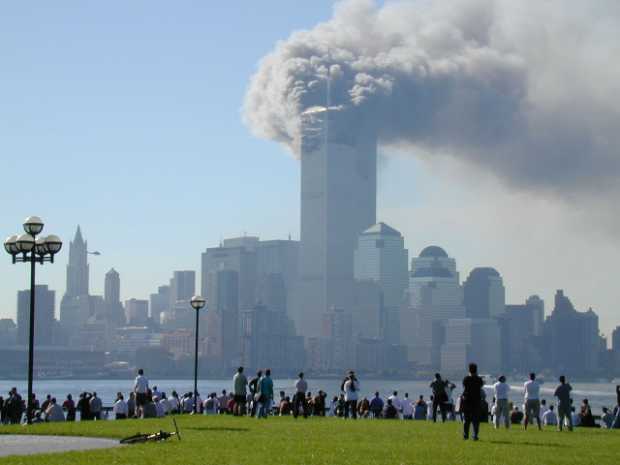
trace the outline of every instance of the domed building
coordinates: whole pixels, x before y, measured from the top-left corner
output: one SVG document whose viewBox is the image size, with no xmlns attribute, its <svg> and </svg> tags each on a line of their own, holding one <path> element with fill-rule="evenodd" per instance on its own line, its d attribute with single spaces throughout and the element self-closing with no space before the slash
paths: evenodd
<svg viewBox="0 0 620 465">
<path fill-rule="evenodd" d="M 448 319 L 465 318 L 465 309 L 463 303 L 463 290 L 461 286 L 455 260 L 442 248 L 434 244 L 423 249 L 418 256 L 412 259 L 409 286 L 409 308 L 401 317 L 401 343 L 408 344 L 410 360 L 422 366 L 433 368 L 439 368 L 441 360 L 441 347 L 445 339 L 445 326 Z"/>
</svg>

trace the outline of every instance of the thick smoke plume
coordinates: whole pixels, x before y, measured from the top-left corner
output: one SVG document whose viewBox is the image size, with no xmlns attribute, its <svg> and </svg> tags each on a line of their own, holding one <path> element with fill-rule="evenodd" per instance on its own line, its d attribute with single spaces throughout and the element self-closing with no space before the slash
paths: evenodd
<svg viewBox="0 0 620 465">
<path fill-rule="evenodd" d="M 350 0 L 336 5 L 333 18 L 308 31 L 299 31 L 276 45 L 274 51 L 263 58 L 248 88 L 244 106 L 244 119 L 256 135 L 284 143 L 296 153 L 299 139 L 299 114 L 308 107 L 326 104 L 326 82 L 329 75 L 331 101 L 365 117 L 375 125 L 381 145 L 402 146 L 414 153 L 451 155 L 493 172 L 516 187 L 549 191 L 559 195 L 618 193 L 620 166 L 620 1 L 602 0 L 591 2 L 560 0 L 513 0 L 388 2 L 380 8 L 371 0 Z"/>
</svg>

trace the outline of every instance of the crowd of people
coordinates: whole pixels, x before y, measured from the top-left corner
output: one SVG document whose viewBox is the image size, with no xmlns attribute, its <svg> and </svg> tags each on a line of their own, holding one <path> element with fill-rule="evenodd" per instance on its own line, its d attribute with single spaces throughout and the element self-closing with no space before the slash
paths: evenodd
<svg viewBox="0 0 620 465">
<path fill-rule="evenodd" d="M 617 404 L 613 410 L 603 407 L 599 425 L 591 410 L 589 400 L 584 398 L 578 410 L 573 404 L 570 385 L 562 375 L 553 395 L 557 403 L 548 405 L 541 395 L 541 384 L 532 372 L 523 386 L 524 397 L 521 409 L 510 400 L 511 387 L 501 375 L 492 387 L 493 397 L 489 403 L 484 386 L 484 381 L 477 373 L 477 366 L 470 363 L 468 375 L 462 380 L 462 388 L 456 396 L 457 385 L 437 373 L 429 386 L 431 395 L 427 401 L 421 394 L 415 400 L 406 393 L 401 398 L 396 390 L 384 399 L 377 391 L 370 399 L 362 396 L 360 382 L 353 371 L 349 371 L 340 384 L 340 392 L 329 400 L 326 392 L 319 390 L 313 395 L 302 371 L 298 375 L 292 396 L 281 390 L 278 399 L 274 399 L 274 384 L 269 369 L 259 371 L 249 379 L 240 366 L 232 379 L 232 391 L 211 392 L 203 399 L 199 392 L 187 392 L 180 395 L 174 390 L 168 395 L 156 386 L 151 386 L 142 369 L 138 370 L 133 386 L 126 399 L 122 392 L 118 392 L 111 409 L 104 408 L 96 392 L 82 392 L 75 403 L 70 393 L 61 404 L 49 394 L 41 404 L 33 394 L 34 421 L 74 421 L 78 418 L 83 421 L 108 419 L 110 411 L 115 420 L 131 418 L 153 418 L 176 414 L 189 414 L 251 416 L 264 419 L 271 415 L 300 417 L 327 416 L 348 419 L 391 419 L 436 421 L 462 421 L 464 439 L 478 440 L 481 423 L 491 423 L 496 428 L 520 425 L 525 429 L 534 424 L 539 430 L 544 426 L 553 426 L 561 431 L 565 428 L 572 431 L 575 426 L 587 427 L 620 428 L 620 386 L 616 387 Z M 21 423 L 27 404 L 14 387 L 5 398 L 0 397 L 0 421 L 4 424 Z"/>
</svg>

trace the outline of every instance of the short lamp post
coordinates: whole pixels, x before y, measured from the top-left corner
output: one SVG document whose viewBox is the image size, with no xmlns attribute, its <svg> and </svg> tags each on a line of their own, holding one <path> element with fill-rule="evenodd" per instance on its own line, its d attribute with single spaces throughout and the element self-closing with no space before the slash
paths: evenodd
<svg viewBox="0 0 620 465">
<path fill-rule="evenodd" d="M 197 406 L 198 394 L 197 386 L 198 378 L 198 352 L 199 330 L 199 314 L 201 309 L 206 306 L 206 301 L 203 297 L 199 296 L 193 296 L 190 302 L 196 313 L 195 336 L 195 349 L 194 372 L 194 397 L 193 410 L 195 415 L 198 411 L 198 404 Z"/>
<path fill-rule="evenodd" d="M 35 305 L 35 264 L 47 262 L 53 263 L 54 257 L 62 248 L 62 242 L 58 236 L 52 235 L 37 237 L 43 229 L 44 223 L 39 217 L 31 216 L 25 220 L 23 226 L 25 233 L 20 235 L 12 235 L 5 240 L 4 245 L 6 252 L 12 256 L 12 263 L 30 263 L 31 270 L 30 281 L 30 302 L 29 325 L 29 344 L 28 377 L 27 420 L 27 424 L 31 424 L 34 411 L 32 388 L 33 380 L 33 368 Z"/>
</svg>

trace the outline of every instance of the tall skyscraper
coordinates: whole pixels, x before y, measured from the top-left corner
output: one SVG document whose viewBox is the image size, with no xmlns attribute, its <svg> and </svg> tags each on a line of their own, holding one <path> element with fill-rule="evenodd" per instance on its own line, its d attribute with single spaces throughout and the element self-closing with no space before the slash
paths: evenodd
<svg viewBox="0 0 620 465">
<path fill-rule="evenodd" d="M 600 340 L 599 336 L 598 317 L 592 309 L 584 312 L 577 312 L 572 303 L 561 289 L 556 292 L 554 310 L 545 322 L 544 333 L 544 340 L 548 344 L 546 348 L 547 360 L 547 366 L 551 367 L 559 374 L 566 374 L 570 376 L 580 376 L 595 374 L 599 368 Z"/>
<path fill-rule="evenodd" d="M 503 365 L 506 370 L 516 370 L 520 372 L 525 372 L 542 367 L 542 361 L 535 338 L 542 335 L 544 308 L 544 301 L 535 295 L 529 297 L 523 305 L 506 305 L 504 314 L 501 320 L 501 338 Z"/>
<path fill-rule="evenodd" d="M 69 261 L 67 267 L 66 286 L 66 290 L 61 301 L 60 310 L 60 322 L 63 328 L 68 331 L 67 336 L 75 333 L 88 319 L 92 315 L 89 296 L 89 266 L 87 262 L 87 243 L 83 238 L 80 226 L 78 225 L 74 239 L 70 242 L 69 255 Z"/>
<path fill-rule="evenodd" d="M 105 274 L 104 291 L 105 320 L 113 326 L 119 327 L 125 325 L 125 316 L 123 307 L 120 298 L 120 275 L 113 267 Z"/>
<path fill-rule="evenodd" d="M 459 281 L 459 274 L 456 270 L 456 262 L 439 246 L 429 246 L 422 250 L 419 256 L 412 259 L 412 266 L 409 285 L 410 303 L 410 308 L 407 312 L 411 314 L 411 318 L 401 319 L 411 324 L 401 324 L 401 336 L 408 336 L 403 342 L 411 339 L 411 335 L 416 334 L 412 342 L 408 343 L 410 360 L 424 366 L 438 367 L 440 363 L 440 350 L 445 341 L 445 325 L 448 319 L 461 319 L 465 317 L 465 308 L 463 304 L 463 290 Z"/>
<path fill-rule="evenodd" d="M 55 321 L 54 317 L 55 297 L 55 291 L 49 290 L 47 285 L 35 285 L 35 343 L 38 345 L 51 345 L 53 341 L 53 333 Z M 29 341 L 30 301 L 30 290 L 23 290 L 17 292 L 17 344 L 22 345 L 28 345 Z"/>
<path fill-rule="evenodd" d="M 158 325 L 161 324 L 161 317 L 162 313 L 170 311 L 170 300 L 171 302 L 170 293 L 170 285 L 165 285 L 163 286 L 159 286 L 157 293 L 150 294 L 150 315 L 153 322 Z"/>
<path fill-rule="evenodd" d="M 173 277 L 170 281 L 170 292 L 171 306 L 172 306 L 181 301 L 189 301 L 195 293 L 195 283 L 196 285 L 195 271 L 173 271 Z"/>
<path fill-rule="evenodd" d="M 295 318 L 298 329 L 306 336 L 320 336 L 322 315 L 333 306 L 350 311 L 353 300 L 353 257 L 358 235 L 376 222 L 376 184 L 377 140 L 374 131 L 355 115 L 353 111 L 340 106 L 331 106 L 328 95 L 326 107 L 314 107 L 307 110 L 301 115 L 301 230 L 300 275 Z"/>
<path fill-rule="evenodd" d="M 71 297 L 81 296 L 89 294 L 89 266 L 87 262 L 87 243 L 83 238 L 80 227 L 78 225 L 74 239 L 70 242 L 69 255 L 69 262 L 67 266 L 66 289 L 65 295 Z"/>
<path fill-rule="evenodd" d="M 209 298 L 207 317 L 207 337 L 210 352 L 209 356 L 217 359 L 228 367 L 231 361 L 239 359 L 241 350 L 239 320 L 239 272 L 231 270 L 210 271 L 208 292 Z"/>
<path fill-rule="evenodd" d="M 377 223 L 359 234 L 357 245 L 354 255 L 354 276 L 357 281 L 370 280 L 378 284 L 382 294 L 382 337 L 390 344 L 400 344 L 400 311 L 408 284 L 408 251 L 404 247 L 404 239 L 398 231 L 384 223 Z M 360 300 L 356 295 L 356 301 Z"/>
<path fill-rule="evenodd" d="M 479 267 L 472 270 L 467 279 L 463 284 L 464 296 L 464 301 L 467 317 L 478 319 L 498 318 L 504 313 L 505 307 L 505 290 L 501 276 L 494 268 L 486 267 Z"/>
</svg>

